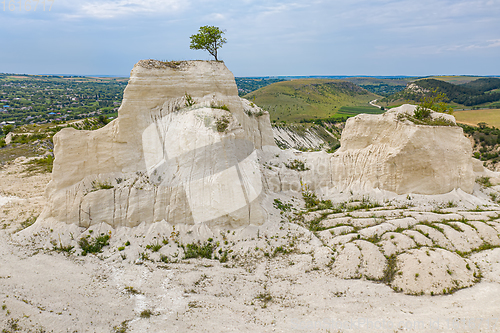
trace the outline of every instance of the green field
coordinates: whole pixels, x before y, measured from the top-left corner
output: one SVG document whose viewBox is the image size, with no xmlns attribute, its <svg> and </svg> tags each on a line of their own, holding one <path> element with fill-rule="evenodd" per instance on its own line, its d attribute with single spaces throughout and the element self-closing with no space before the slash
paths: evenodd
<svg viewBox="0 0 500 333">
<path fill-rule="evenodd" d="M 352 107 L 348 106 L 344 106 L 339 109 L 339 110 L 337 114 L 339 115 L 346 116 L 354 116 L 358 114 L 364 113 L 365 114 L 380 114 L 386 112 L 376 107 L 368 106 L 356 106 Z"/>
<path fill-rule="evenodd" d="M 297 122 L 302 120 L 315 119 L 322 119 L 347 115 L 338 113 L 344 107 L 364 107 L 369 110 L 377 109 L 369 106 L 370 101 L 381 97 L 369 92 L 352 83 L 340 80 L 324 79 L 299 79 L 275 83 L 262 88 L 251 93 L 244 97 L 253 102 L 270 113 L 271 120 Z M 343 109 L 352 116 L 353 110 Z"/>
<path fill-rule="evenodd" d="M 478 123 L 483 122 L 489 126 L 493 126 L 500 129 L 500 109 L 483 109 L 481 110 L 477 110 L 457 111 L 452 114 L 455 116 L 457 122 L 470 125 L 477 126 Z"/>
</svg>

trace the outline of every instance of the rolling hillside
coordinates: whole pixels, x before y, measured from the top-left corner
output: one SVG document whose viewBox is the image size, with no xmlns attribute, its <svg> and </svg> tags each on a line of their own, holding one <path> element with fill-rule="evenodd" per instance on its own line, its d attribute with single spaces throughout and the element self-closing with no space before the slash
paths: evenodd
<svg viewBox="0 0 500 333">
<path fill-rule="evenodd" d="M 269 85 L 244 96 L 247 99 L 253 102 L 265 110 L 269 111 L 272 121 L 286 121 L 297 122 L 303 120 L 332 118 L 349 116 L 359 113 L 379 113 L 383 112 L 378 109 L 369 105 L 370 101 L 381 97 L 369 92 L 353 83 L 339 80 L 323 79 L 296 79 L 298 80 L 284 81 Z M 356 107 L 361 107 L 358 113 Z"/>
<path fill-rule="evenodd" d="M 461 84 L 454 84 L 441 79 L 429 78 L 418 80 L 410 84 L 402 91 L 381 100 L 384 105 L 392 105 L 407 101 L 418 102 L 423 95 L 430 91 L 436 90 L 443 93 L 447 96 L 449 103 L 458 108 L 467 108 L 479 106 L 493 108 L 498 107 L 500 102 L 500 78 L 480 78 Z"/>
</svg>

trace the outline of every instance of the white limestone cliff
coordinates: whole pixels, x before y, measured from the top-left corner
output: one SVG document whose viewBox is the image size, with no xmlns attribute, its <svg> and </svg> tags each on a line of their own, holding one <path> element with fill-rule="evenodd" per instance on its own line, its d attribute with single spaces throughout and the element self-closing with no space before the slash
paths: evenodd
<svg viewBox="0 0 500 333">
<path fill-rule="evenodd" d="M 471 193 L 474 183 L 474 175 L 470 144 L 459 127 L 417 125 L 401 115 L 413 115 L 414 106 L 405 105 L 380 115 L 359 115 L 348 120 L 341 139 L 341 147 L 334 155 L 323 152 L 303 153 L 292 150 L 281 151 L 275 144 L 268 113 L 239 97 L 233 75 L 222 62 L 190 61 L 171 63 L 148 60 L 140 62 L 134 67 L 116 120 L 96 131 L 80 131 L 70 128 L 62 130 L 54 137 L 55 157 L 52 180 L 47 189 L 49 205 L 38 220 L 49 220 L 86 227 L 101 223 L 116 226 L 134 227 L 143 222 L 150 223 L 165 221 L 172 224 L 204 224 L 226 228 L 268 223 L 269 202 L 275 192 L 298 191 L 306 184 L 311 190 L 328 194 L 332 188 L 341 191 L 378 189 L 397 193 L 442 194 L 458 189 Z M 304 161 L 308 171 L 291 170 L 284 165 L 295 160 Z M 454 117 L 433 112 L 431 117 L 446 117 L 453 126 Z"/>
<path fill-rule="evenodd" d="M 471 194 L 475 180 L 472 161 L 472 150 L 469 140 L 464 136 L 462 128 L 455 126 L 440 126 L 418 125 L 409 120 L 405 120 L 405 115 L 412 116 L 416 107 L 412 105 L 404 105 L 397 108 L 392 109 L 381 115 L 362 114 L 348 120 L 341 139 L 341 148 L 336 152 L 335 156 L 338 160 L 333 171 L 334 179 L 342 187 L 347 187 L 355 185 L 371 188 L 378 188 L 400 194 L 410 193 L 429 194 L 447 193 L 455 189 L 460 189 Z M 431 117 L 445 119 L 452 125 L 456 125 L 454 117 L 446 114 L 432 112 Z"/>
<path fill-rule="evenodd" d="M 54 137 L 55 157 L 52 180 L 47 189 L 49 205 L 41 217 L 86 227 L 103 222 L 113 226 L 135 226 L 143 222 L 151 223 L 164 220 L 184 224 L 206 223 L 236 227 L 249 224 L 262 224 L 266 217 L 260 203 L 263 192 L 256 150 L 266 145 L 274 145 L 268 114 L 252 107 L 249 102 L 239 98 L 232 73 L 220 62 L 195 61 L 170 63 L 149 60 L 139 62 L 132 71 L 129 83 L 125 91 L 118 118 L 98 131 L 80 131 L 70 128 L 63 130 Z"/>
<path fill-rule="evenodd" d="M 333 155 L 323 152 L 305 153 L 294 151 L 284 151 L 279 159 L 274 157 L 275 149 L 268 156 L 271 165 L 281 165 L 281 167 L 264 170 L 269 191 L 276 192 L 291 190 L 300 191 L 301 184 L 307 184 L 311 189 L 325 194 L 343 192 L 351 190 L 364 192 L 374 188 L 400 194 L 416 193 L 421 194 L 443 194 L 458 188 L 470 194 L 474 188 L 475 175 L 483 172 L 483 167 L 472 158 L 472 150 L 469 140 L 465 137 L 461 128 L 456 125 L 454 117 L 446 114 L 431 112 L 431 117 L 446 119 L 449 126 L 435 126 L 414 124 L 407 116 L 413 116 L 416 106 L 404 105 L 380 115 L 362 114 L 349 118 L 341 137 L 341 147 Z M 308 170 L 298 172 L 285 167 L 284 163 L 295 160 L 302 161 Z"/>
</svg>

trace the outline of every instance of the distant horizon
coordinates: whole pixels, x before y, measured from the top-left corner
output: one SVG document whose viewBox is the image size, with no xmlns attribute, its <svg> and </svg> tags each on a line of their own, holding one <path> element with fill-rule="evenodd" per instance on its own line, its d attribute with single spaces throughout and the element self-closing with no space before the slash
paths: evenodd
<svg viewBox="0 0 500 333">
<path fill-rule="evenodd" d="M 500 75 L 489 75 L 467 74 L 442 74 L 420 75 L 365 75 L 361 74 L 357 75 L 331 75 L 314 74 L 310 75 L 273 75 L 251 76 L 233 76 L 236 78 L 267 78 L 271 79 L 278 78 L 352 78 L 359 77 L 387 79 L 407 78 L 444 77 L 483 77 L 500 78 Z M 12 75 L 41 76 L 64 77 L 88 77 L 111 78 L 129 78 L 131 75 L 121 75 L 99 74 L 50 74 L 46 73 L 40 74 L 16 73 L 0 73 L 0 75 Z"/>
</svg>

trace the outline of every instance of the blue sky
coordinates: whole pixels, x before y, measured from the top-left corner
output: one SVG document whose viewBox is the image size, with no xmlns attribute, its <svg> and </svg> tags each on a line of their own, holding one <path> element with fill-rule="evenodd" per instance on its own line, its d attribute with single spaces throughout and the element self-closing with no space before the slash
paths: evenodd
<svg viewBox="0 0 500 333">
<path fill-rule="evenodd" d="M 190 36 L 202 25 L 214 25 L 226 30 L 227 42 L 219 52 L 219 56 L 236 76 L 309 75 L 441 75 L 449 74 L 500 75 L 500 0 L 334 0 L 280 1 L 268 0 L 56 0 L 52 3 L 47 1 L 45 11 L 40 1 L 36 12 L 25 8 L 27 0 L 21 0 L 22 10 L 16 2 L 16 11 L 10 11 L 6 0 L 6 9 L 0 2 L 0 72 L 38 74 L 89 74 L 127 75 L 138 60 L 151 58 L 165 60 L 211 59 L 207 52 L 189 49 Z"/>
</svg>

